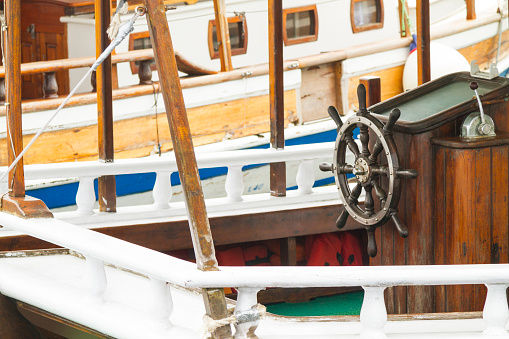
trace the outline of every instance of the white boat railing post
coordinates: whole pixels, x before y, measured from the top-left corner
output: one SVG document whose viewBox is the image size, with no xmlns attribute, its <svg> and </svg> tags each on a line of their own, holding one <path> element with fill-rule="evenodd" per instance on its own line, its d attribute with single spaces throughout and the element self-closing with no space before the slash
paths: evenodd
<svg viewBox="0 0 509 339">
<path fill-rule="evenodd" d="M 242 195 L 244 190 L 244 183 L 243 179 L 242 166 L 228 166 L 228 171 L 225 183 L 225 189 L 227 196 L 228 200 L 234 202 L 238 202 L 243 201 Z"/>
<path fill-rule="evenodd" d="M 506 331 L 505 327 L 509 319 L 509 311 L 506 292 L 509 285 L 505 284 L 486 284 L 488 290 L 487 293 L 485 305 L 483 311 L 483 317 L 486 327 L 483 332 L 485 335 L 494 336 L 507 336 L 508 332 Z"/>
<path fill-rule="evenodd" d="M 237 302 L 234 313 L 237 319 L 235 326 L 236 331 L 234 337 L 236 339 L 244 339 L 252 337 L 259 323 L 261 316 L 259 311 L 256 307 L 257 305 L 257 293 L 261 290 L 258 288 L 243 287 L 241 288 L 237 288 L 238 293 Z"/>
<path fill-rule="evenodd" d="M 315 182 L 314 165 L 314 159 L 305 159 L 300 161 L 296 177 L 296 181 L 298 188 L 298 192 L 303 195 L 306 194 L 310 194 L 314 192 L 312 188 Z"/>
<path fill-rule="evenodd" d="M 93 208 L 96 201 L 96 198 L 94 184 L 95 177 L 79 177 L 79 185 L 76 197 L 77 210 L 77 214 L 82 215 L 90 215 L 94 214 Z"/>
<path fill-rule="evenodd" d="M 157 321 L 164 324 L 171 326 L 170 319 L 173 312 L 173 301 L 171 293 L 169 284 L 162 280 L 153 278 L 150 278 L 150 293 L 148 309 L 148 314 Z"/>
<path fill-rule="evenodd" d="M 385 306 L 384 295 L 385 286 L 363 286 L 364 292 L 364 297 L 360 314 L 360 320 L 362 327 L 361 338 L 385 338 L 386 336 L 384 331 L 384 327 L 387 321 L 387 311 Z"/>
<path fill-rule="evenodd" d="M 86 260 L 85 277 L 84 282 L 86 290 L 89 292 L 89 296 L 94 300 L 102 300 L 102 298 L 107 286 L 107 282 L 104 265 L 103 261 L 99 259 L 89 256 L 85 256 Z"/>
<path fill-rule="evenodd" d="M 171 174 L 171 172 L 163 171 L 159 171 L 161 172 L 156 172 L 156 180 L 153 189 L 152 196 L 153 194 L 154 203 L 153 205 L 158 209 L 166 209 L 170 208 L 169 203 L 172 197 Z"/>
</svg>

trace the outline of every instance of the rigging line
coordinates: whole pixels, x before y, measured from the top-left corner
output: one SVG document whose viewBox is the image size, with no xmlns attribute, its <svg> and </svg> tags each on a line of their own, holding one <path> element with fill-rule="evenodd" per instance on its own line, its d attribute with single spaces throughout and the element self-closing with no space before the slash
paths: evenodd
<svg viewBox="0 0 509 339">
<path fill-rule="evenodd" d="M 138 6 L 135 14 L 130 21 L 120 27 L 116 37 L 97 59 L 87 72 L 73 89 L 48 120 L 43 127 L 41 127 L 37 133 L 28 144 L 7 169 L 0 178 L 1 183 L 8 174 L 17 164 L 22 157 L 35 142 L 56 116 L 81 86 L 91 73 L 96 70 L 99 65 L 110 55 L 114 48 L 124 40 L 134 29 L 134 23 L 138 17 L 144 15 L 144 7 Z M 139 11 L 138 8 L 142 8 Z"/>
<path fill-rule="evenodd" d="M 402 6 L 402 10 L 401 27 L 404 28 L 405 26 L 405 20 L 409 30 L 411 35 L 415 33 L 415 29 L 411 19 L 408 12 L 407 7 L 406 0 L 400 0 Z"/>
<path fill-rule="evenodd" d="M 151 84 L 153 88 L 154 101 L 154 105 L 151 107 L 154 108 L 155 106 L 155 110 L 156 130 L 156 135 L 157 141 L 158 155 L 161 156 L 161 146 L 159 134 L 158 117 L 158 110 L 157 112 L 158 106 L 158 102 L 159 86 L 157 89 L 157 94 L 156 92 L 156 88 L 153 82 Z"/>
</svg>

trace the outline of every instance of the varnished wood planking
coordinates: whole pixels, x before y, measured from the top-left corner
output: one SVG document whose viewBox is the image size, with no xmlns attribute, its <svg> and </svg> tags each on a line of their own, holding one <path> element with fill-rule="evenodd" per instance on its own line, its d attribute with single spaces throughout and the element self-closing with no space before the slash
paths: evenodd
<svg viewBox="0 0 509 339">
<path fill-rule="evenodd" d="M 508 150 L 506 146 L 460 149 L 442 147 L 437 147 L 436 153 L 435 176 L 436 205 L 435 216 L 435 264 L 485 264 L 495 262 L 507 262 L 508 195 Z M 449 286 L 445 288 L 437 287 L 435 298 L 437 311 L 452 312 L 466 307 L 470 310 L 483 310 L 487 289 L 482 285 L 468 285 L 466 286 Z M 498 245 L 499 241 L 506 247 L 499 252 Z M 500 253 L 504 258 L 499 258 Z"/>
<path fill-rule="evenodd" d="M 446 207 L 447 233 L 446 239 L 447 245 L 447 264 L 463 264 L 472 263 L 474 258 L 474 244 L 470 238 L 470 234 L 474 234 L 474 229 L 473 224 L 475 220 L 475 215 L 472 209 L 474 201 L 474 189 L 475 169 L 471 165 L 475 159 L 474 150 L 468 150 L 465 152 L 458 152 L 454 150 L 447 150 L 449 160 L 446 172 L 446 196 L 449 197 Z M 455 311 L 459 309 L 464 309 L 471 306 L 473 302 L 473 290 L 471 286 L 448 286 L 446 289 L 448 298 L 447 305 L 447 311 Z"/>
<path fill-rule="evenodd" d="M 475 150 L 475 177 L 474 194 L 475 203 L 473 204 L 475 216 L 474 233 L 470 232 L 470 236 L 474 238 L 474 254 L 473 263 L 478 264 L 486 264 L 491 263 L 491 252 L 490 248 L 492 242 L 491 229 L 498 226 L 493 225 L 492 218 L 492 197 L 491 192 L 493 187 L 492 182 L 492 152 L 493 148 L 489 147 Z M 473 310 L 478 311 L 482 310 L 486 297 L 486 287 L 483 285 L 473 285 Z"/>
<path fill-rule="evenodd" d="M 492 211 L 492 221 L 493 225 L 492 229 L 491 252 L 491 263 L 509 263 L 508 245 L 509 241 L 509 234 L 508 230 L 509 226 L 509 173 L 507 169 L 509 164 L 509 153 L 507 147 L 496 147 L 492 149 L 492 170 L 491 174 L 492 180 L 492 187 L 491 196 L 493 208 Z"/>
<path fill-rule="evenodd" d="M 394 240 L 394 265 L 405 265 L 407 262 L 407 254 L 408 250 L 407 245 L 407 240 L 401 237 L 393 226 Z M 407 303 L 406 299 L 407 291 L 407 286 L 399 286 L 395 288 L 395 313 L 398 314 L 407 313 Z M 412 184 L 406 180 L 402 180 L 401 183 L 402 194 L 400 200 L 400 205 L 403 207 L 398 207 L 398 215 L 405 224 L 409 228 L 409 232 L 417 232 L 411 225 L 406 222 L 408 213 L 404 203 L 401 205 L 401 200 L 406 200 L 406 196 L 404 192 L 407 192 L 407 184 Z M 411 136 L 402 134 L 395 136 L 396 140 L 403 149 L 408 145 Z M 404 154 L 399 151 L 400 158 L 399 159 L 401 168 L 410 168 L 408 162 L 409 158 L 402 156 Z"/>
<path fill-rule="evenodd" d="M 269 131 L 269 109 L 268 96 L 254 97 L 189 109 L 188 112 L 194 146 L 220 141 L 226 137 L 234 139 L 245 136 Z M 59 162 L 97 159 L 97 125 L 43 133 L 24 158 L 27 164 Z M 163 150 L 167 151 L 171 149 L 171 138 L 166 117 L 163 113 L 157 115 L 157 125 L 154 115 L 116 121 L 114 125 L 114 137 L 115 153 L 122 153 L 120 158 L 148 156 L 153 150 L 157 142 L 157 126 L 159 133 L 159 142 L 165 146 Z M 288 118 L 288 111 L 296 111 L 295 90 L 285 92 L 285 113 Z M 7 165 L 5 150 L 4 148 L 0 154 L 1 165 Z M 32 139 L 33 135 L 25 135 L 24 140 L 25 146 Z M 285 126 L 290 122 L 286 119 Z"/>
<path fill-rule="evenodd" d="M 432 182 L 433 180 L 431 167 L 433 162 L 432 155 L 432 148 L 430 140 L 436 132 L 432 131 L 415 135 L 413 135 L 409 140 L 407 151 L 407 167 L 417 170 L 419 176 L 415 179 L 406 181 L 406 197 L 405 202 L 407 214 L 406 217 L 406 223 L 412 231 L 407 239 L 407 259 L 406 264 L 411 265 L 428 265 L 433 264 L 433 223 L 432 206 L 433 202 L 430 198 L 433 192 Z M 407 288 L 407 312 L 412 313 L 422 313 L 433 312 L 433 286 L 413 286 Z"/>
<path fill-rule="evenodd" d="M 434 169 L 435 181 L 434 179 L 435 193 L 435 221 L 434 225 L 435 229 L 435 240 L 434 263 L 438 265 L 442 265 L 446 264 L 446 254 L 445 241 L 446 237 L 445 212 L 445 206 L 447 198 L 444 189 L 444 183 L 445 179 L 443 174 L 446 167 L 446 157 L 444 148 L 439 148 L 434 151 L 435 155 Z M 435 286 L 435 312 L 446 312 L 446 287 L 442 285 L 440 286 Z"/>
</svg>

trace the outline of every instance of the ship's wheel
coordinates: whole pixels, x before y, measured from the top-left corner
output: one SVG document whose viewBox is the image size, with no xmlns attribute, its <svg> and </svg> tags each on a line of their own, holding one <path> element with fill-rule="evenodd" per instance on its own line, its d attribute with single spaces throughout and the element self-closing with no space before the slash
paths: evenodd
<svg viewBox="0 0 509 339">
<path fill-rule="evenodd" d="M 408 237 L 408 229 L 400 220 L 397 215 L 397 207 L 400 196 L 401 185 L 400 181 L 404 178 L 417 178 L 417 171 L 410 169 L 401 169 L 399 165 L 397 148 L 393 138 L 392 128 L 400 116 L 400 110 L 393 109 L 385 126 L 366 109 L 366 91 L 364 85 L 360 84 L 357 89 L 359 100 L 359 111 L 343 123 L 335 107 L 330 106 L 328 112 L 337 125 L 338 134 L 336 139 L 333 164 L 324 163 L 319 166 L 322 171 L 332 171 L 335 179 L 344 208 L 336 223 L 339 229 L 344 227 L 349 215 L 366 229 L 368 236 L 368 254 L 372 257 L 376 256 L 377 250 L 374 232 L 376 228 L 382 226 L 391 218 L 397 230 L 402 237 Z M 355 158 L 354 162 L 349 164 L 346 158 L 347 147 L 353 154 Z M 360 150 L 353 136 L 354 130 L 359 127 Z M 364 189 L 365 195 L 364 205 L 359 203 L 359 198 Z M 349 184 L 349 175 L 354 177 L 353 188 Z M 373 192 L 379 200 L 375 203 Z M 374 138 L 375 143 L 370 142 L 370 138 Z"/>
</svg>

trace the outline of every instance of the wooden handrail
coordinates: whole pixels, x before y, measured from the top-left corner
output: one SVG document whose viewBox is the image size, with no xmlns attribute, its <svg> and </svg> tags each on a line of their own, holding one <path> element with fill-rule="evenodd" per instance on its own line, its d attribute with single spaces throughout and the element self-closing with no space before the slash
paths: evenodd
<svg viewBox="0 0 509 339">
<path fill-rule="evenodd" d="M 96 59 L 96 58 L 92 56 L 90 57 L 84 57 L 37 62 L 25 63 L 21 65 L 21 74 L 26 75 L 50 72 L 54 72 L 71 69 L 88 67 L 92 66 Z M 154 58 L 153 49 L 145 49 L 141 50 L 138 50 L 121 53 L 112 56 L 112 63 L 115 64 L 124 62 L 150 60 Z M 0 77 L 5 77 L 5 70 L 4 66 L 0 66 Z"/>
</svg>

